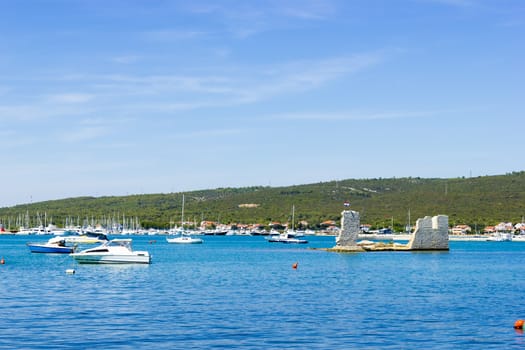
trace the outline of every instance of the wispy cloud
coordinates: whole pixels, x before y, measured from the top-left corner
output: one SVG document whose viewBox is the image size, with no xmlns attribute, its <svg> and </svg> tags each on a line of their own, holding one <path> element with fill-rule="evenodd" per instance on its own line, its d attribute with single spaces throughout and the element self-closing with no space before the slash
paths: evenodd
<svg viewBox="0 0 525 350">
<path fill-rule="evenodd" d="M 288 94 L 294 94 L 315 89 L 334 81 L 362 71 L 379 64 L 388 59 L 388 53 L 381 51 L 315 60 L 300 60 L 277 65 L 241 66 L 226 69 L 216 68 L 213 75 L 200 74 L 188 75 L 148 75 L 144 76 L 130 75 L 94 75 L 90 76 L 81 74 L 68 76 L 67 81 L 93 90 L 93 94 L 57 94 L 54 98 L 56 103 L 75 102 L 85 102 L 97 96 L 98 99 L 111 98 L 114 106 L 120 99 L 134 96 L 134 101 L 125 101 L 131 107 L 141 106 L 155 110 L 185 110 L 218 106 L 227 106 L 253 103 Z"/>
<path fill-rule="evenodd" d="M 44 106 L 35 102 L 28 102 L 27 105 L 10 105 L 0 106 L 0 120 L 7 122 L 13 123 L 20 122 L 29 122 L 37 120 L 44 119 L 57 114 L 61 115 L 66 112 L 61 109 L 56 109 L 44 108 Z"/>
<path fill-rule="evenodd" d="M 108 129 L 102 126 L 94 126 L 90 127 L 86 127 L 61 134 L 62 141 L 73 143 L 78 142 L 86 141 L 100 138 L 107 135 L 110 131 Z"/>
<path fill-rule="evenodd" d="M 140 36 L 147 40 L 160 41 L 175 41 L 195 39 L 196 38 L 206 36 L 207 33 L 203 31 L 199 31 L 171 29 L 166 29 L 162 30 L 159 30 L 144 32 Z"/>
<path fill-rule="evenodd" d="M 222 108 L 256 103 L 278 97 L 297 94 L 317 89 L 338 80 L 363 71 L 381 63 L 389 58 L 387 52 L 380 51 L 314 60 L 300 60 L 281 64 L 253 65 L 230 67 L 215 67 L 212 74 L 208 74 L 208 69 L 193 74 L 145 75 L 126 75 L 122 74 L 90 75 L 82 72 L 61 77 L 42 77 L 38 84 L 46 86 L 47 90 L 63 91 L 70 86 L 75 86 L 75 90 L 88 92 L 61 92 L 36 95 L 24 101 L 24 105 L 0 106 L 0 119 L 24 121 L 62 117 L 111 116 L 112 121 L 117 115 L 131 117 L 151 112 L 152 114 L 193 110 L 207 108 Z M 92 138 L 102 132 L 100 128 L 84 130 L 73 138 Z"/>
<path fill-rule="evenodd" d="M 63 93 L 61 94 L 50 95 L 49 97 L 49 102 L 60 103 L 70 104 L 83 103 L 88 102 L 94 98 L 94 95 L 90 94 L 82 93 Z"/>
<path fill-rule="evenodd" d="M 330 18 L 333 14 L 337 12 L 337 7 L 332 1 L 308 1 L 298 0 L 296 1 L 290 1 L 286 2 L 280 1 L 274 2 L 275 6 L 276 6 L 275 11 L 287 16 L 307 20 L 322 20 Z"/>
<path fill-rule="evenodd" d="M 133 64 L 138 62 L 141 60 L 141 56 L 135 55 L 124 55 L 120 56 L 111 57 L 110 60 L 111 61 L 120 64 Z"/>
<path fill-rule="evenodd" d="M 280 120 L 325 121 L 339 121 L 362 120 L 378 120 L 397 119 L 420 118 L 433 117 L 431 116 L 441 115 L 444 111 L 394 111 L 372 112 L 349 111 L 347 112 L 336 112 L 302 113 L 288 113 L 276 114 L 264 117 L 268 119 Z"/>
<path fill-rule="evenodd" d="M 124 123 L 124 121 L 117 119 L 112 119 L 100 117 L 87 117 L 79 120 L 72 124 L 65 130 L 61 130 L 57 138 L 63 142 L 70 143 L 89 141 L 109 136 L 116 129 L 115 125 Z"/>
<path fill-rule="evenodd" d="M 247 2 L 237 3 L 236 6 L 230 6 L 226 3 L 193 2 L 185 7 L 187 11 L 195 15 L 200 15 L 213 16 L 215 22 L 221 23 L 226 31 L 239 38 L 246 38 L 259 33 L 264 32 L 271 31 L 292 25 L 289 21 L 314 21 L 325 20 L 330 18 L 337 13 L 337 7 L 335 1 L 323 0 L 290 0 L 286 1 L 266 0 L 255 3 Z"/>
<path fill-rule="evenodd" d="M 434 3 L 438 3 L 440 4 L 453 6 L 460 7 L 467 7 L 477 5 L 477 0 L 416 0 L 420 2 Z"/>
<path fill-rule="evenodd" d="M 185 139 L 204 138 L 208 138 L 228 136 L 244 134 L 244 130 L 233 128 L 235 129 L 223 129 L 217 128 L 219 129 L 206 129 L 190 131 L 186 131 L 178 133 L 173 134 L 172 136 L 178 139 L 185 138 Z"/>
<path fill-rule="evenodd" d="M 250 87 L 243 86 L 238 91 L 244 103 L 255 102 L 284 94 L 291 94 L 311 90 L 317 88 L 330 82 L 366 69 L 383 61 L 385 58 L 382 53 L 371 53 L 344 57 L 340 57 L 314 61 L 302 61 L 290 63 L 285 65 L 272 67 L 259 76 L 254 80 L 247 83 L 251 85 Z"/>
</svg>

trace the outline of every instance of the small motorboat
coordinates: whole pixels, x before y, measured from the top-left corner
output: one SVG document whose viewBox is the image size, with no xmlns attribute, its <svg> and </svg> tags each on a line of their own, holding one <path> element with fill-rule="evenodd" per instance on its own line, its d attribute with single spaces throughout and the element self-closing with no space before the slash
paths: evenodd
<svg viewBox="0 0 525 350">
<path fill-rule="evenodd" d="M 102 233 L 86 232 L 81 234 L 67 235 L 62 236 L 64 237 L 65 241 L 69 243 L 88 244 L 104 243 L 108 241 L 108 239 L 106 235 Z"/>
<path fill-rule="evenodd" d="M 167 237 L 166 240 L 168 243 L 187 244 L 202 244 L 204 240 L 198 237 L 194 237 L 190 235 L 185 234 L 181 234 L 181 235 L 174 237 Z"/>
<path fill-rule="evenodd" d="M 113 239 L 99 246 L 87 249 L 77 253 L 69 254 L 79 263 L 104 264 L 121 264 L 134 263 L 149 264 L 151 261 L 151 257 L 148 251 L 133 251 L 132 246 L 132 239 L 126 238 L 128 239 Z"/>
<path fill-rule="evenodd" d="M 300 239 L 288 234 L 288 233 L 285 232 L 278 235 L 272 235 L 267 239 L 268 241 L 269 242 L 287 243 L 294 244 L 303 244 L 308 243 L 308 241 L 304 239 Z"/>
<path fill-rule="evenodd" d="M 64 253 L 69 254 L 74 252 L 76 246 L 67 246 L 64 237 L 53 237 L 44 243 L 30 242 L 26 243 L 29 249 L 33 253 Z"/>
</svg>

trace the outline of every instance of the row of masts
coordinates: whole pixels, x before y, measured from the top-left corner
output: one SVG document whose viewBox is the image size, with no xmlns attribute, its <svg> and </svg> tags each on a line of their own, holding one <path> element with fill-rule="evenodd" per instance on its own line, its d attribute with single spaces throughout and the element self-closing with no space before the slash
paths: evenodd
<svg viewBox="0 0 525 350">
<path fill-rule="evenodd" d="M 56 222 L 52 216 L 48 216 L 47 212 L 41 213 L 37 211 L 36 215 L 31 216 L 27 210 L 26 213 L 13 216 L 9 216 L 4 218 L 0 218 L 0 225 L 7 229 L 34 228 L 34 227 L 45 228 L 51 226 L 60 226 L 67 229 L 70 228 L 103 227 L 108 230 L 122 231 L 125 230 L 138 230 L 142 228 L 138 217 L 126 216 L 125 214 L 105 215 L 97 218 L 93 216 L 81 218 L 80 216 L 67 216 L 63 222 Z"/>
</svg>

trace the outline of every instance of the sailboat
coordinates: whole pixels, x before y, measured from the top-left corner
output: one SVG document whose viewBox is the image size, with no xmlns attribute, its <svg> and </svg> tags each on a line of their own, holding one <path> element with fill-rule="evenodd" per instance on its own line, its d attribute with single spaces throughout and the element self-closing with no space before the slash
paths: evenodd
<svg viewBox="0 0 525 350">
<path fill-rule="evenodd" d="M 300 239 L 296 237 L 300 236 L 295 230 L 294 223 L 294 219 L 295 207 L 293 204 L 292 209 L 292 228 L 286 230 L 282 233 L 278 235 L 272 235 L 268 238 L 268 242 L 291 243 L 296 243 L 301 244 L 308 243 L 308 241 L 304 239 Z"/>
<path fill-rule="evenodd" d="M 199 244 L 203 243 L 203 239 L 199 238 L 200 237 L 195 237 L 189 234 L 185 231 L 183 226 L 184 224 L 184 210 L 185 198 L 183 193 L 182 200 L 182 205 L 181 224 L 181 228 L 178 232 L 177 236 L 173 237 L 167 237 L 166 239 L 168 243 L 185 244 Z"/>
</svg>

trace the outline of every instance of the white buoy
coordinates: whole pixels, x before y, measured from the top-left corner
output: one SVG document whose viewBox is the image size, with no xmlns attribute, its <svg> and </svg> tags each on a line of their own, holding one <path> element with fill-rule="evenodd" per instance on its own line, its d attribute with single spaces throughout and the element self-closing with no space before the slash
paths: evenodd
<svg viewBox="0 0 525 350">
<path fill-rule="evenodd" d="M 66 274 L 75 274 L 75 270 L 73 269 L 66 269 Z"/>
</svg>

